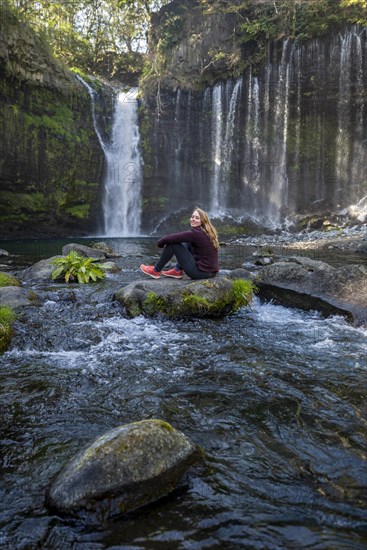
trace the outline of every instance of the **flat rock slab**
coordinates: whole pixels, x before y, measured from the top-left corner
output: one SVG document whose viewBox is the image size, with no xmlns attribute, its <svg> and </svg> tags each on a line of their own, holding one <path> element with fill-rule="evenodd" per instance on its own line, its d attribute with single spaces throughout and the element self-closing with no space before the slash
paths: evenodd
<svg viewBox="0 0 367 550">
<path fill-rule="evenodd" d="M 5 287 L 0 287 L 0 306 L 9 306 L 13 309 L 17 309 L 26 306 L 32 305 L 39 304 L 39 296 L 32 292 L 24 288 L 17 286 L 9 286 Z"/>
<path fill-rule="evenodd" d="M 46 504 L 51 508 L 70 514 L 85 510 L 107 518 L 136 509 L 158 499 L 174 490 L 187 472 L 188 468 L 203 458 L 203 451 L 182 433 L 163 420 L 151 419 L 120 426 L 107 432 L 69 462 L 54 479 L 46 493 Z"/>
<path fill-rule="evenodd" d="M 262 268 L 256 276 L 255 283 L 259 288 L 259 297 L 263 299 L 271 299 L 285 306 L 297 307 L 307 310 L 317 310 L 326 315 L 340 314 L 357 324 L 367 323 L 367 267 L 360 265 L 348 265 L 341 267 L 335 267 L 323 262 L 300 256 L 295 256 Z"/>
<path fill-rule="evenodd" d="M 252 295 L 240 303 L 234 291 L 237 282 L 227 277 L 218 277 L 200 280 L 184 279 L 171 279 L 162 277 L 156 280 L 152 279 L 140 280 L 133 282 L 117 291 L 113 297 L 126 308 L 127 313 L 133 317 L 140 315 L 151 316 L 162 314 L 170 318 L 198 317 L 203 318 L 219 318 L 235 311 L 247 303 L 251 303 Z"/>
</svg>

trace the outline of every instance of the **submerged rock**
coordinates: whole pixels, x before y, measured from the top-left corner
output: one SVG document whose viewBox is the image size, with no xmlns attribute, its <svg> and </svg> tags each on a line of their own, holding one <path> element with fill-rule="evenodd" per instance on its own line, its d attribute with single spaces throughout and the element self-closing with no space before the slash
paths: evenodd
<svg viewBox="0 0 367 550">
<path fill-rule="evenodd" d="M 106 243 L 104 242 L 97 242 L 92 245 L 92 249 L 96 249 L 103 252 L 107 259 L 108 258 L 116 258 L 121 256 L 121 254 L 117 253 L 113 248 Z"/>
<path fill-rule="evenodd" d="M 300 256 L 288 257 L 287 260 L 263 267 L 258 273 L 255 282 L 259 289 L 260 298 L 271 300 L 285 306 L 297 307 L 306 310 L 317 310 L 326 315 L 332 315 L 337 314 L 342 315 L 358 324 L 367 322 L 367 268 L 361 265 L 348 265 L 341 267 L 334 267 L 324 262 L 313 260 L 307 257 Z"/>
<path fill-rule="evenodd" d="M 356 251 L 359 253 L 367 254 L 367 240 L 365 240 L 363 241 L 357 245 Z"/>
<path fill-rule="evenodd" d="M 121 426 L 107 432 L 69 462 L 54 479 L 46 493 L 46 505 L 65 513 L 72 513 L 85 510 L 102 514 L 105 518 L 137 509 L 166 495 L 174 490 L 190 466 L 199 461 L 203 456 L 202 451 L 182 433 L 178 431 L 166 422 L 156 419 L 150 419 Z"/>
<path fill-rule="evenodd" d="M 117 291 L 114 297 L 125 307 L 128 314 L 134 317 L 141 314 L 151 316 L 161 313 L 171 318 L 199 317 L 204 318 L 213 318 L 222 317 L 237 310 L 241 307 L 252 302 L 252 286 L 250 282 L 240 279 L 233 280 L 227 277 L 218 277 L 194 281 L 190 279 L 175 280 L 164 278 L 157 280 L 140 280 L 133 282 Z"/>
</svg>

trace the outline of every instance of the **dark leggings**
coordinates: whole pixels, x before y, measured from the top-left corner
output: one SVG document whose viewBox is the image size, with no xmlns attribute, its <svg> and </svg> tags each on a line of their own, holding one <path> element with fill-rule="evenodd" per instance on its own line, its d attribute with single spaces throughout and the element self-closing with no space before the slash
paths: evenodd
<svg viewBox="0 0 367 550">
<path fill-rule="evenodd" d="M 157 271 L 161 271 L 166 264 L 171 260 L 173 256 L 176 256 L 178 262 L 181 269 L 192 279 L 202 279 L 215 277 L 216 273 L 206 272 L 199 270 L 196 264 L 195 259 L 186 243 L 178 243 L 165 246 L 159 259 L 155 266 L 154 266 Z"/>
</svg>

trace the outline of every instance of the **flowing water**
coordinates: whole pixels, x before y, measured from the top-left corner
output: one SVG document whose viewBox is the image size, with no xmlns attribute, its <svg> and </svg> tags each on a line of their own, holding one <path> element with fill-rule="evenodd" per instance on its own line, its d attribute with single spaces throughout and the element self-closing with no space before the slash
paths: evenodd
<svg viewBox="0 0 367 550">
<path fill-rule="evenodd" d="M 102 205 L 103 213 L 103 235 L 111 237 L 122 237 L 140 235 L 141 211 L 142 161 L 139 147 L 140 137 L 138 122 L 138 113 L 137 88 L 131 88 L 127 90 L 119 90 L 116 94 L 115 100 L 110 144 L 105 141 L 100 131 L 96 113 L 96 103 L 99 95 L 91 86 L 78 75 L 75 76 L 86 87 L 91 99 L 91 110 L 95 130 L 105 157 L 106 162 Z"/>
<path fill-rule="evenodd" d="M 157 256 L 155 241 L 144 238 L 108 241 L 122 254 L 119 262 L 124 271 L 108 277 L 104 284 L 68 286 L 68 293 L 60 294 L 65 285 L 52 283 L 28 285 L 45 298 L 43 305 L 26 307 L 16 325 L 16 334 L 10 349 L 0 357 L 1 468 L 0 503 L 0 547 L 8 549 L 165 549 L 277 548 L 360 549 L 367 547 L 366 470 L 366 329 L 350 326 L 341 317 L 322 318 L 318 315 L 255 301 L 252 308 L 245 308 L 222 320 L 171 321 L 162 319 L 126 318 L 121 307 L 111 300 L 115 289 L 140 276 L 136 266 Z M 92 525 L 49 513 L 43 504 L 46 485 L 69 458 L 111 427 L 146 418 L 163 418 L 206 450 L 206 467 L 172 495 L 139 512 L 105 524 Z M 60 252 L 61 242 L 1 243 L 1 247 L 19 253 L 7 267 L 15 270 L 37 260 Z M 221 263 L 224 268 L 238 266 L 244 249 L 237 247 L 235 253 L 226 248 Z"/>
</svg>

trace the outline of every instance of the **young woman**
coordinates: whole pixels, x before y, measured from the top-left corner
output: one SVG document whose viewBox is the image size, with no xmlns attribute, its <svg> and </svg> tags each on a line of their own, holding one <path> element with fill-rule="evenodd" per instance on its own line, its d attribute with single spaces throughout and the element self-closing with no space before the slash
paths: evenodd
<svg viewBox="0 0 367 550">
<path fill-rule="evenodd" d="M 207 213 L 200 208 L 196 208 L 193 212 L 190 219 L 191 229 L 186 231 L 163 236 L 157 243 L 159 248 L 165 248 L 155 266 L 148 266 L 143 264 L 139 267 L 143 273 L 153 278 L 158 279 L 161 275 L 179 279 L 183 277 L 183 272 L 193 279 L 201 279 L 214 277 L 218 271 L 218 255 L 219 245 L 217 233 L 214 227 L 210 221 Z M 178 262 L 174 268 L 166 271 L 162 271 L 163 267 L 171 260 L 174 255 Z"/>
</svg>

